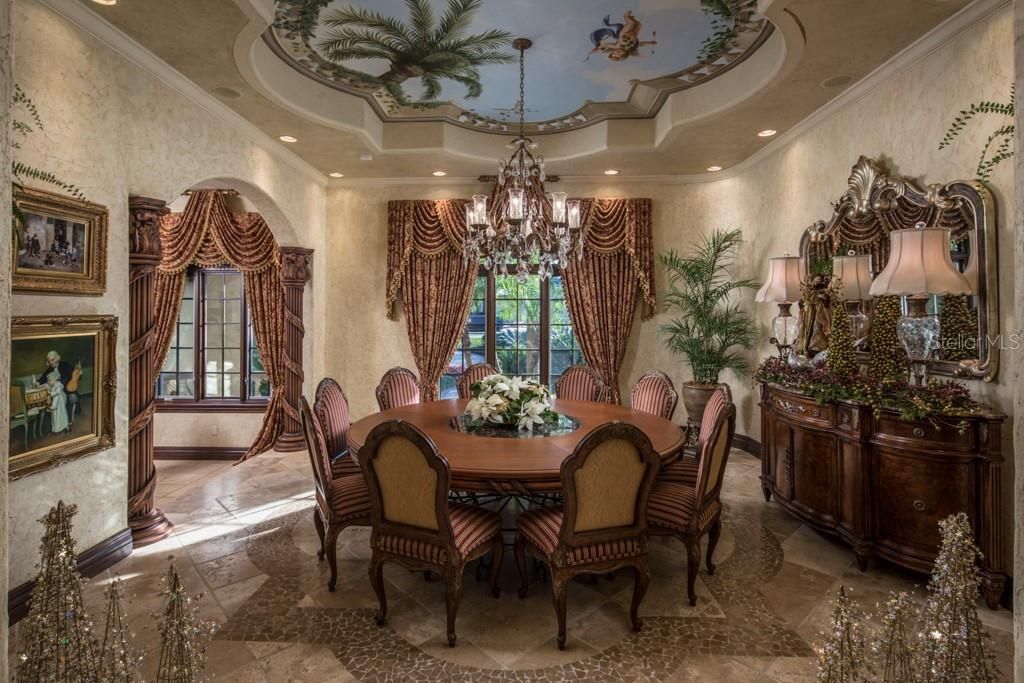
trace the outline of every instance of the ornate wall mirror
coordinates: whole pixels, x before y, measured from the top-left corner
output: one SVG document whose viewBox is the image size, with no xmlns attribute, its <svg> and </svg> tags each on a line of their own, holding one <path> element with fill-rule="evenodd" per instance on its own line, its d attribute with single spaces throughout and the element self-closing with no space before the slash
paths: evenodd
<svg viewBox="0 0 1024 683">
<path fill-rule="evenodd" d="M 991 380 L 995 379 L 999 358 L 998 284 L 996 207 L 991 192 L 979 181 L 956 181 L 945 184 L 930 184 L 924 190 L 909 178 L 888 174 L 880 162 L 861 156 L 852 169 L 847 189 L 833 205 L 834 211 L 829 221 L 820 221 L 806 228 L 801 240 L 800 251 L 806 273 L 830 273 L 829 265 L 833 257 L 851 252 L 870 255 L 872 275 L 877 275 L 885 266 L 889 253 L 889 231 L 913 227 L 919 223 L 951 229 L 951 259 L 971 282 L 974 293 L 963 301 L 943 301 L 941 296 L 934 298 L 928 306 L 941 316 L 944 304 L 949 315 L 955 310 L 965 315 L 976 335 L 972 338 L 957 338 L 954 343 L 944 344 L 937 358 L 929 362 L 928 373 Z"/>
</svg>

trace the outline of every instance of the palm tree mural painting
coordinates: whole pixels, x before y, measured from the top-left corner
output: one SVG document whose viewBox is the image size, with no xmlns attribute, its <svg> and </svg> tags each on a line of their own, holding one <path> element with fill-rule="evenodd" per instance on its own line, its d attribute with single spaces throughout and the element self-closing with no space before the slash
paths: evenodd
<svg viewBox="0 0 1024 683">
<path fill-rule="evenodd" d="M 390 64 L 389 69 L 379 76 L 360 75 L 364 81 L 374 82 L 384 89 L 400 104 L 413 104 L 401 84 L 410 79 L 418 79 L 424 89 L 417 103 L 421 106 L 435 106 L 441 94 L 444 80 L 454 81 L 466 87 L 466 98 L 479 97 L 482 91 L 478 67 L 489 64 L 502 64 L 514 61 L 514 55 L 503 50 L 509 45 L 512 35 L 506 31 L 494 29 L 474 34 L 466 34 L 483 0 L 450 0 L 438 21 L 429 0 L 405 0 L 409 19 L 405 21 L 370 10 L 352 6 L 334 10 L 321 21 L 326 30 L 316 45 L 318 52 L 326 59 L 342 68 L 347 61 L 361 59 L 384 59 Z"/>
</svg>

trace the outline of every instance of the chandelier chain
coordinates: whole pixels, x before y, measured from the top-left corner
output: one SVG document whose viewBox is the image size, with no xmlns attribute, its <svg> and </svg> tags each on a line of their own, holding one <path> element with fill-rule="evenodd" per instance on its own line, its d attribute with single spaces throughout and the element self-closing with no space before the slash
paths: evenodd
<svg viewBox="0 0 1024 683">
<path fill-rule="evenodd" d="M 525 112 L 526 108 L 525 103 L 525 47 L 520 47 L 520 62 L 519 69 L 520 73 L 519 86 L 519 137 L 525 137 Z"/>
</svg>

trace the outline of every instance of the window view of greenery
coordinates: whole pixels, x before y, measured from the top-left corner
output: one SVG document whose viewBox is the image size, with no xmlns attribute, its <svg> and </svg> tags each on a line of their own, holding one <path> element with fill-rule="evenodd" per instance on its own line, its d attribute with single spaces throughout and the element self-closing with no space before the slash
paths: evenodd
<svg viewBox="0 0 1024 683">
<path fill-rule="evenodd" d="M 270 383 L 256 346 L 251 322 L 248 318 L 241 272 L 230 269 L 198 269 L 190 272 L 187 278 L 175 332 L 157 382 L 157 396 L 169 398 L 191 398 L 199 403 L 204 400 L 244 402 L 248 399 L 264 399 L 270 396 Z"/>
<path fill-rule="evenodd" d="M 573 333 L 565 301 L 562 279 L 557 276 L 544 281 L 534 274 L 521 283 L 513 276 L 481 275 L 477 279 L 470 313 L 465 330 L 440 384 L 441 398 L 457 398 L 457 378 L 462 371 L 474 363 L 489 362 L 506 374 L 536 379 L 553 387 L 559 376 L 572 364 L 582 362 L 582 355 Z"/>
</svg>

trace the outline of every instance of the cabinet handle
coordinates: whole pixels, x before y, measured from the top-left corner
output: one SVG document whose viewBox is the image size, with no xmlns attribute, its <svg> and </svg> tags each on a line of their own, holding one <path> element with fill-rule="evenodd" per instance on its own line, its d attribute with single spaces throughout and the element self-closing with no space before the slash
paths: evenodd
<svg viewBox="0 0 1024 683">
<path fill-rule="evenodd" d="M 923 438 L 925 435 L 925 431 L 922 427 L 917 427 L 913 429 L 913 435 L 918 438 Z"/>
<path fill-rule="evenodd" d="M 812 417 L 819 417 L 821 413 L 819 409 L 815 408 L 814 410 L 813 408 L 811 413 Z"/>
<path fill-rule="evenodd" d="M 776 402 L 779 407 L 790 412 L 805 413 L 806 411 L 805 407 L 799 404 L 794 403 L 787 400 L 780 399 L 776 399 Z"/>
<path fill-rule="evenodd" d="M 923 500 L 917 499 L 919 500 L 914 500 L 912 505 L 915 511 L 920 512 L 924 512 L 927 506 Z"/>
</svg>

